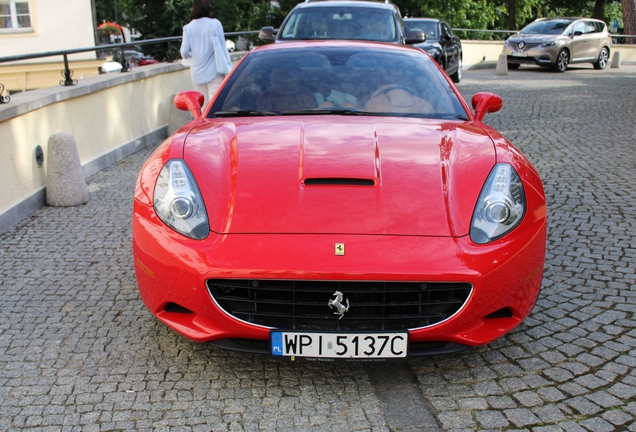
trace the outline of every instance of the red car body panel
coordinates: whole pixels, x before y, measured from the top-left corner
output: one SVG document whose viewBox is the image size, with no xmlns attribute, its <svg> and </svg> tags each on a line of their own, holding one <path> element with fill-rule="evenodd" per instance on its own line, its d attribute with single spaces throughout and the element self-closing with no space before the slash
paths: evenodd
<svg viewBox="0 0 636 432">
<path fill-rule="evenodd" d="M 472 244 L 468 237 L 452 238 L 415 236 L 248 234 L 212 235 L 204 241 L 185 239 L 165 226 L 156 216 L 153 209 L 136 201 L 133 220 L 135 267 L 142 299 L 151 312 L 171 328 L 189 338 L 200 342 L 229 338 L 267 339 L 269 332 L 267 328 L 244 323 L 229 316 L 218 307 L 206 289 L 205 280 L 212 278 L 339 280 L 447 281 L 471 281 L 474 291 L 462 311 L 445 322 L 411 332 L 411 342 L 446 341 L 470 345 L 486 344 L 508 332 L 528 315 L 534 305 L 540 288 L 545 250 L 545 206 L 528 213 L 519 229 L 521 235 L 499 240 L 487 246 Z M 194 312 L 190 314 L 173 313 L 162 310 L 169 303 L 176 303 Z M 486 319 L 486 315 L 506 307 L 514 313 L 510 318 Z M 346 242 L 347 250 L 345 257 L 333 256 L 333 242 Z"/>
<path fill-rule="evenodd" d="M 308 233 L 455 236 L 468 234 L 473 205 L 496 160 L 492 139 L 481 130 L 469 124 L 421 119 L 380 119 L 369 117 L 316 116 L 294 119 L 290 118 L 246 119 L 236 122 L 203 119 L 189 134 L 184 158 L 195 177 L 207 180 L 198 184 L 207 206 L 211 230 L 218 233 Z M 374 186 L 310 186 L 305 184 L 306 179 L 331 179 L 336 178 L 372 180 Z M 459 210 L 470 207 L 469 212 Z"/>
<path fill-rule="evenodd" d="M 197 118 L 165 141 L 144 164 L 138 177 L 133 210 L 133 250 L 138 284 L 143 302 L 158 319 L 185 337 L 202 342 L 230 339 L 269 339 L 269 328 L 235 319 L 218 306 L 205 284 L 208 279 L 258 279 L 346 281 L 468 282 L 473 286 L 469 297 L 461 309 L 450 318 L 431 326 L 409 330 L 411 342 L 451 342 L 471 346 L 484 345 L 506 334 L 530 314 L 538 296 L 543 273 L 547 221 L 545 196 L 539 174 L 525 157 L 499 133 L 477 120 L 459 95 L 471 121 L 392 117 L 308 116 L 217 118 Z M 159 219 L 153 208 L 154 186 L 162 168 L 170 159 L 184 159 L 195 178 L 205 204 L 211 232 L 205 240 L 193 240 L 174 231 Z M 479 245 L 472 242 L 469 235 L 472 216 L 483 185 L 496 163 L 509 163 L 519 175 L 525 192 L 526 213 L 518 226 L 498 240 Z M 334 179 L 365 180 L 367 185 L 307 184 L 310 179 Z M 334 243 L 346 243 L 345 256 L 334 255 Z M 170 312 L 169 304 L 177 304 L 192 313 Z M 488 316 L 505 308 L 512 316 L 493 318 Z M 450 79 L 448 85 L 458 93 Z"/>
</svg>

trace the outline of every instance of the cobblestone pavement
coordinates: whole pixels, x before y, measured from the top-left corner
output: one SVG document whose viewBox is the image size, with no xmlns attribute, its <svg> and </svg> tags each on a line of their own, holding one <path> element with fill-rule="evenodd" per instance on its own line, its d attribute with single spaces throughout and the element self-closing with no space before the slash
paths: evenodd
<svg viewBox="0 0 636 432">
<path fill-rule="evenodd" d="M 90 199 L 87 205 L 71 208 L 44 208 L 13 230 L 0 236 L 0 430 L 248 430 L 387 430 L 394 427 L 370 376 L 371 368 L 358 364 L 292 364 L 275 362 L 264 356 L 238 354 L 187 341 L 166 328 L 148 313 L 138 297 L 132 264 L 130 218 L 135 177 L 150 150 L 145 150 L 89 178 Z M 466 72 L 459 88 L 467 98 L 478 91 L 495 91 L 505 100 L 502 112 L 488 115 L 485 120 L 514 142 L 534 163 L 544 179 L 549 205 L 549 242 L 543 290 L 530 318 L 510 335 L 488 346 L 453 355 L 410 359 L 404 366 L 444 430 L 612 431 L 636 429 L 636 350 L 635 217 L 636 67 L 598 71 L 583 66 L 561 74 L 525 68 L 502 77 L 489 70 Z"/>
<path fill-rule="evenodd" d="M 468 100 L 477 91 L 493 91 L 505 101 L 501 112 L 487 115 L 485 121 L 500 131 L 530 158 L 542 176 L 548 201 L 549 230 L 544 280 L 538 302 L 529 318 L 512 333 L 489 346 L 460 355 L 410 360 L 409 366 L 444 430 L 516 429 L 538 431 L 590 431 L 636 430 L 636 274 L 636 190 L 633 185 L 636 177 L 636 68 L 597 70 L 584 66 L 559 74 L 535 68 L 522 68 L 501 78 L 491 71 L 467 72 L 459 88 Z"/>
</svg>

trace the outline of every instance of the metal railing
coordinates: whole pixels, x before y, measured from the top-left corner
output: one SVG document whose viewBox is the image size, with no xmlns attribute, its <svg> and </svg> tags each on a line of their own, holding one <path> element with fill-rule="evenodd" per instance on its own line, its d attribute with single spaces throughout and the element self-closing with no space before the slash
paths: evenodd
<svg viewBox="0 0 636 432">
<path fill-rule="evenodd" d="M 455 32 L 460 39 L 471 40 L 502 40 L 513 34 L 518 33 L 518 31 L 510 30 L 482 30 L 462 28 L 452 28 L 453 32 Z M 476 37 L 466 37 L 470 34 L 476 35 Z"/>
<path fill-rule="evenodd" d="M 125 49 L 129 47 L 138 47 L 142 45 L 159 44 L 167 44 L 167 48 L 165 62 L 174 62 L 177 58 L 177 53 L 172 50 L 172 43 L 180 42 L 183 36 L 169 37 L 145 40 L 140 40 L 133 42 L 115 44 L 99 45 L 93 47 L 28 54 L 0 57 L 0 64 L 41 58 L 63 56 L 64 69 L 61 73 L 64 79 L 60 81 L 60 85 L 65 86 L 77 85 L 78 80 L 72 78 L 73 72 L 69 66 L 68 56 L 74 54 L 89 52 L 107 51 L 120 50 L 122 68 L 119 72 L 126 72 L 130 71 L 129 65 L 126 59 L 125 53 Z M 258 35 L 259 31 L 248 31 L 246 32 L 228 32 L 224 33 L 226 38 L 235 36 Z M 0 82 L 0 104 L 7 104 L 10 100 L 10 96 L 2 96 L 5 88 Z"/>
<path fill-rule="evenodd" d="M 0 57 L 0 64 L 19 61 L 41 58 L 62 56 L 64 63 L 64 69 L 61 73 L 64 79 L 60 81 L 60 85 L 65 86 L 69 86 L 76 85 L 78 81 L 72 78 L 73 72 L 69 67 L 68 56 L 74 54 L 87 52 L 110 51 L 119 49 L 121 53 L 122 64 L 122 68 L 120 72 L 127 72 L 131 70 L 125 56 L 125 48 L 130 47 L 137 47 L 142 45 L 159 44 L 167 44 L 167 48 L 165 62 L 174 62 L 177 58 L 177 53 L 172 50 L 172 43 L 181 42 L 182 36 L 169 37 L 137 41 L 133 42 L 115 44 L 99 45 L 92 47 L 68 50 L 64 50 L 12 56 Z M 518 33 L 518 31 L 508 30 L 482 30 L 462 28 L 453 28 L 453 30 L 461 39 L 470 40 L 503 40 L 509 35 Z M 636 35 L 622 35 L 610 34 L 615 44 L 623 37 L 623 43 L 633 43 L 636 39 Z M 249 36 L 258 35 L 259 31 L 247 31 L 243 32 L 228 32 L 224 33 L 226 38 L 236 36 Z M 5 88 L 0 82 L 0 104 L 7 104 L 10 100 L 10 96 L 2 96 Z M 475 34 L 475 38 L 465 37 L 469 34 Z"/>
</svg>

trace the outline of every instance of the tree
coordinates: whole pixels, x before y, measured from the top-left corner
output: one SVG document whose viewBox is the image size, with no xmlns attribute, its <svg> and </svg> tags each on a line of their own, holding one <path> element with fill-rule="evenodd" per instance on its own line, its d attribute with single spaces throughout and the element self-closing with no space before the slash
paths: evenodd
<svg viewBox="0 0 636 432">
<path fill-rule="evenodd" d="M 636 0 L 622 0 L 623 20 L 624 27 L 624 31 L 626 35 L 636 35 Z M 634 38 L 627 38 L 625 42 L 630 44 L 634 44 Z"/>
</svg>

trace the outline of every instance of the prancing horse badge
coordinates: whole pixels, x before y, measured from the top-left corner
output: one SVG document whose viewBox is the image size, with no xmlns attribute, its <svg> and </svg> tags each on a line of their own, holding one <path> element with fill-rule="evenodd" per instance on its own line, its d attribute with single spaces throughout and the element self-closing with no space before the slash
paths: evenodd
<svg viewBox="0 0 636 432">
<path fill-rule="evenodd" d="M 345 244 L 343 243 L 335 243 L 335 255 L 338 256 L 344 256 L 345 254 Z"/>
</svg>

